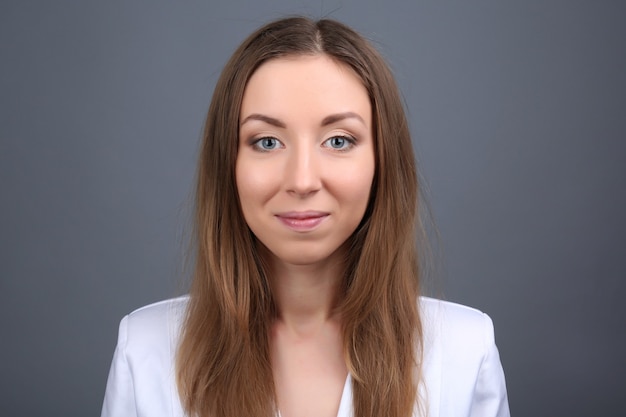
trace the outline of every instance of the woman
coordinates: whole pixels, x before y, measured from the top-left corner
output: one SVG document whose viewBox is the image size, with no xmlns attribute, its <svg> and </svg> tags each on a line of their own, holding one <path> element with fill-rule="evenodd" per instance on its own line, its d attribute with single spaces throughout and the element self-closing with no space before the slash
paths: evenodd
<svg viewBox="0 0 626 417">
<path fill-rule="evenodd" d="M 251 35 L 234 53 L 218 81 L 207 118 L 198 174 L 195 227 L 195 276 L 189 296 L 144 307 L 123 319 L 103 407 L 102 416 L 348 416 L 507 416 L 508 408 L 504 378 L 494 341 L 492 322 L 486 315 L 466 307 L 420 297 L 418 256 L 416 246 L 418 183 L 409 131 L 395 81 L 380 55 L 358 34 L 336 21 L 289 18 L 270 23 Z"/>
</svg>

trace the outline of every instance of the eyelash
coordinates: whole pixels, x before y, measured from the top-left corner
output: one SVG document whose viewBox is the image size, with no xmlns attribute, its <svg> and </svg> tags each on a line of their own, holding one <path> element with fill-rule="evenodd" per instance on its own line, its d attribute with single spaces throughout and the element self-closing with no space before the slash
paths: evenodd
<svg viewBox="0 0 626 417">
<path fill-rule="evenodd" d="M 262 152 L 269 152 L 275 149 L 277 148 L 266 149 L 268 148 L 266 148 L 262 147 L 263 142 L 267 140 L 271 140 L 275 141 L 278 145 L 282 145 L 282 143 L 276 138 L 269 136 L 265 136 L 267 137 L 263 137 L 253 140 L 251 144 L 254 149 L 259 151 Z"/>
<path fill-rule="evenodd" d="M 327 146 L 330 148 L 336 150 L 340 152 L 344 152 L 350 149 L 355 146 L 357 140 L 353 137 L 348 135 L 334 135 L 323 142 L 323 144 L 326 144 L 335 139 L 341 139 L 345 141 L 346 146 L 341 148 L 335 148 L 331 146 Z"/>
<path fill-rule="evenodd" d="M 321 144 L 325 147 L 335 150 L 339 152 L 345 152 L 354 147 L 357 142 L 355 138 L 349 135 L 334 135 L 326 140 Z M 269 152 L 284 146 L 281 141 L 274 137 L 268 136 L 255 139 L 251 142 L 251 146 L 256 150 L 260 152 Z M 345 146 L 340 148 L 336 148 L 330 145 L 325 145 L 331 143 L 329 142 L 336 139 L 340 139 L 345 141 Z M 276 147 L 271 148 L 267 148 L 263 147 L 264 141 L 269 141 L 267 140 L 275 141 Z"/>
</svg>

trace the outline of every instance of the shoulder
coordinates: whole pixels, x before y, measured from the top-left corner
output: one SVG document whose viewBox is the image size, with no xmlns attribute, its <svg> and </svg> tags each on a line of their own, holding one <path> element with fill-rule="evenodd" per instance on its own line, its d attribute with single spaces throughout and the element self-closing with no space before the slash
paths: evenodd
<svg viewBox="0 0 626 417">
<path fill-rule="evenodd" d="M 188 296 L 184 296 L 154 303 L 135 310 L 123 318 L 120 324 L 118 339 L 118 344 L 123 345 L 127 351 L 161 348 L 168 347 L 177 340 L 185 313 L 188 300 Z"/>
<path fill-rule="evenodd" d="M 184 314 L 189 298 L 188 294 L 177 298 L 173 298 L 157 302 L 141 307 L 128 314 L 128 319 L 134 323 L 132 324 L 139 324 L 152 326 L 165 320 Z"/>
<path fill-rule="evenodd" d="M 175 355 L 189 297 L 180 297 L 148 305 L 134 311 L 123 318 L 119 327 L 118 341 L 109 373 L 102 411 L 102 417 L 133 416 L 182 416 L 183 412 L 178 398 L 175 380 Z"/>
<path fill-rule="evenodd" d="M 420 302 L 424 349 L 424 358 L 427 362 L 430 358 L 440 358 L 442 365 L 449 365 L 451 369 L 458 368 L 477 372 L 486 354 L 495 343 L 493 323 L 489 316 L 477 309 L 446 301 L 423 297 Z"/>
<path fill-rule="evenodd" d="M 493 323 L 491 319 L 488 315 L 477 309 L 456 303 L 425 297 L 420 297 L 420 309 L 425 336 L 438 337 L 443 337 L 448 341 L 462 340 L 466 343 L 471 342 L 477 343 L 485 346 L 494 342 L 494 336 Z"/>
<path fill-rule="evenodd" d="M 477 309 L 450 302 L 422 297 L 420 303 L 423 337 L 423 355 L 422 370 L 429 406 L 433 415 L 509 416 L 504 375 L 495 341 L 493 322 L 488 315 Z"/>
</svg>

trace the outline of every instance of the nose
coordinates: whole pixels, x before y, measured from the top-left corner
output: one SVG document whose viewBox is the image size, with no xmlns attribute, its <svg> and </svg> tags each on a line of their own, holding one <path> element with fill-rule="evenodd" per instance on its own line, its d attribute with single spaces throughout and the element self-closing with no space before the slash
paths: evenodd
<svg viewBox="0 0 626 417">
<path fill-rule="evenodd" d="M 284 176 L 284 184 L 287 192 L 299 197 L 306 197 L 312 195 L 320 189 L 322 183 L 320 173 L 321 168 L 319 155 L 314 148 L 307 146 L 294 146 L 289 153 Z"/>
</svg>

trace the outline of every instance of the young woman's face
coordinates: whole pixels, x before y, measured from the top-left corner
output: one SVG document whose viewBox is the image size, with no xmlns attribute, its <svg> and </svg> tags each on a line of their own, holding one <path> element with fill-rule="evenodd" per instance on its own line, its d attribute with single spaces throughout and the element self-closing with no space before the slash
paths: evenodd
<svg viewBox="0 0 626 417">
<path fill-rule="evenodd" d="M 372 127 L 372 111 L 367 91 L 352 69 L 324 55 L 275 59 L 262 64 L 251 77 L 245 89 L 240 116 L 239 145 L 236 166 L 236 181 L 244 217 L 250 229 L 279 261 L 300 265 L 322 262 L 334 254 L 354 231 L 362 219 L 367 205 L 375 169 L 375 163 Z"/>
</svg>

